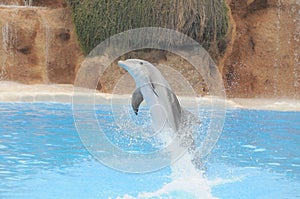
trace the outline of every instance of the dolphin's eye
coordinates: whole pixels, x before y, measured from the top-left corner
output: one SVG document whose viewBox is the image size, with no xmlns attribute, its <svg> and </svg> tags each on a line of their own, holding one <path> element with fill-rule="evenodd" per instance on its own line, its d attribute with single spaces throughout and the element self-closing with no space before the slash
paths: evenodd
<svg viewBox="0 0 300 199">
<path fill-rule="evenodd" d="M 143 65 L 143 62 L 140 62 L 140 65 Z"/>
</svg>

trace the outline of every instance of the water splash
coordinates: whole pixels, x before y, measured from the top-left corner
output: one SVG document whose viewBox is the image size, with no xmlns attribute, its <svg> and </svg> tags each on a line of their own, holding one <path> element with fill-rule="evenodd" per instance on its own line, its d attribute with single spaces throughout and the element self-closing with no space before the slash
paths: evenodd
<svg viewBox="0 0 300 199">
<path fill-rule="evenodd" d="M 10 62 L 13 63 L 15 62 L 15 58 L 14 47 L 16 45 L 18 36 L 18 32 L 17 31 L 11 24 L 7 23 L 2 27 L 2 48 L 4 52 L 5 56 L 3 60 L 3 62 L 1 66 L 0 79 L 0 80 L 4 80 L 8 79 L 8 67 L 6 63 L 7 60 L 9 59 L 13 60 Z"/>
<path fill-rule="evenodd" d="M 18 0 L 10 0 L 9 2 L 1 3 L 0 2 L 0 6 L 9 7 L 17 7 L 32 6 L 33 4 L 33 0 L 23 0 L 22 3 Z"/>
<path fill-rule="evenodd" d="M 11 0 L 8 4 L 8 2 L 2 3 L 4 2 L 0 3 L 1 8 L 2 7 L 6 7 L 10 6 L 14 7 L 17 6 L 21 6 L 19 1 L 15 1 Z"/>
<path fill-rule="evenodd" d="M 183 156 L 178 161 L 171 165 L 171 169 L 172 171 L 170 177 L 171 181 L 159 189 L 155 191 L 151 192 L 145 192 L 139 193 L 136 197 L 128 195 L 122 197 L 118 197 L 118 199 L 134 199 L 138 198 L 141 199 L 164 198 L 177 198 L 196 199 L 200 198 L 205 199 L 216 199 L 211 193 L 211 182 L 204 177 L 204 172 L 196 169 L 191 162 L 192 157 L 188 152 Z"/>
<path fill-rule="evenodd" d="M 27 6 L 32 6 L 32 1 L 34 0 L 24 0 L 24 5 Z"/>
<path fill-rule="evenodd" d="M 8 43 L 7 45 L 8 29 L 9 31 L 8 22 L 6 25 L 2 27 L 2 48 L 5 52 L 7 48 Z M 0 81 L 8 79 L 7 78 L 7 70 L 6 65 L 7 55 L 5 55 L 3 59 L 3 62 L 1 63 L 0 76 Z"/>
<path fill-rule="evenodd" d="M 199 170 L 199 165 L 196 165 L 195 159 L 197 154 L 196 155 L 196 151 L 193 151 L 193 146 L 194 142 L 191 142 L 189 132 L 191 132 L 194 128 L 192 124 L 196 122 L 194 117 L 187 117 L 186 119 L 187 121 L 182 124 L 182 128 L 180 128 L 180 134 L 188 134 L 183 136 L 182 141 L 182 146 L 177 147 L 185 147 L 185 145 L 191 146 L 190 150 L 183 155 L 176 161 L 170 165 L 171 173 L 169 177 L 171 181 L 166 183 L 159 189 L 151 192 L 141 192 L 136 196 L 126 195 L 118 198 L 121 199 L 128 199 L 141 198 L 145 199 L 156 198 L 179 198 L 196 199 L 201 198 L 208 199 L 212 199 L 214 198 L 211 192 L 211 182 L 205 178 L 203 168 Z M 157 139 L 161 139 L 166 142 L 167 142 L 170 136 L 165 133 L 160 133 Z M 169 152 L 172 153 L 172 151 Z"/>
<path fill-rule="evenodd" d="M 8 23 L 6 23 L 2 28 L 2 46 L 4 51 L 8 52 L 9 50 L 9 41 L 10 43 L 9 30 L 10 28 Z"/>
<path fill-rule="evenodd" d="M 49 83 L 50 82 L 48 76 L 48 72 L 49 67 L 48 66 L 50 63 L 50 58 L 49 60 L 50 54 L 49 50 L 50 48 L 51 36 L 52 34 L 51 29 L 47 20 L 46 17 L 42 17 L 42 21 L 44 26 L 45 32 L 44 31 L 45 43 L 44 51 L 45 57 L 45 63 L 46 69 L 44 70 L 45 72 L 44 77 L 44 81 L 45 83 Z"/>
<path fill-rule="evenodd" d="M 300 81 L 300 51 L 299 47 L 300 45 L 300 1 L 297 1 L 296 3 L 297 7 L 293 7 L 292 10 L 293 13 L 295 17 L 294 20 L 296 28 L 295 29 L 294 38 L 293 36 L 294 42 L 295 42 L 297 47 L 295 48 L 294 55 L 294 66 L 293 70 L 294 80 L 294 95 L 295 99 L 298 99 L 300 96 L 299 97 Z"/>
<path fill-rule="evenodd" d="M 276 5 L 276 13 L 277 17 L 276 22 L 276 29 L 277 35 L 276 39 L 275 43 L 276 41 L 275 47 L 276 45 L 276 54 L 274 60 L 274 66 L 273 64 L 274 70 L 274 74 L 273 76 L 274 80 L 273 91 L 274 97 L 277 97 L 278 95 L 278 81 L 279 69 L 281 65 L 280 54 L 280 46 L 281 48 L 280 36 L 281 26 L 282 4 L 281 0 L 277 0 Z"/>
</svg>

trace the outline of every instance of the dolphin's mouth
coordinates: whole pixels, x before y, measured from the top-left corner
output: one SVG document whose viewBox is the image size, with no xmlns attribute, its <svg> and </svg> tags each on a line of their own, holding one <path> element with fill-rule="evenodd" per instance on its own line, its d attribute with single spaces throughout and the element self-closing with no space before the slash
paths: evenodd
<svg viewBox="0 0 300 199">
<path fill-rule="evenodd" d="M 119 62 L 118 60 L 118 65 L 123 68 L 127 71 L 128 71 L 128 67 L 125 63 L 125 62 L 120 60 Z"/>
</svg>

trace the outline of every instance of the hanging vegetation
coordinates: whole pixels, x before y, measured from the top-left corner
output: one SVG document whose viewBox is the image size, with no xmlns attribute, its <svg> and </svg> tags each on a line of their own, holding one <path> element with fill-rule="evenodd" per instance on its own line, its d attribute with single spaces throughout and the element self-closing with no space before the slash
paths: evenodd
<svg viewBox="0 0 300 199">
<path fill-rule="evenodd" d="M 202 44 L 207 50 L 219 51 L 220 43 L 224 42 L 224 37 L 227 31 L 228 26 L 227 9 L 223 0 L 169 0 L 165 1 L 159 0 L 91 0 L 87 1 L 77 0 L 68 0 L 72 10 L 76 29 L 81 46 L 85 54 L 88 54 L 96 45 L 113 35 L 131 29 L 141 27 L 162 27 L 177 30 L 191 37 Z"/>
</svg>

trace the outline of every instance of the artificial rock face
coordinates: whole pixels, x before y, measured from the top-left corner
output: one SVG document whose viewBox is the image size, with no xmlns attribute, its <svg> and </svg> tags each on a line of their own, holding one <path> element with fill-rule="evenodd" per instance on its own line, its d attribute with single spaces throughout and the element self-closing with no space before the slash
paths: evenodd
<svg viewBox="0 0 300 199">
<path fill-rule="evenodd" d="M 29 84 L 40 83 L 73 83 L 76 75 L 76 71 L 83 59 L 82 53 L 78 44 L 73 25 L 70 10 L 62 7 L 58 8 L 19 6 L 2 6 L 0 9 L 0 72 L 0 80 L 6 80 Z"/>
</svg>

